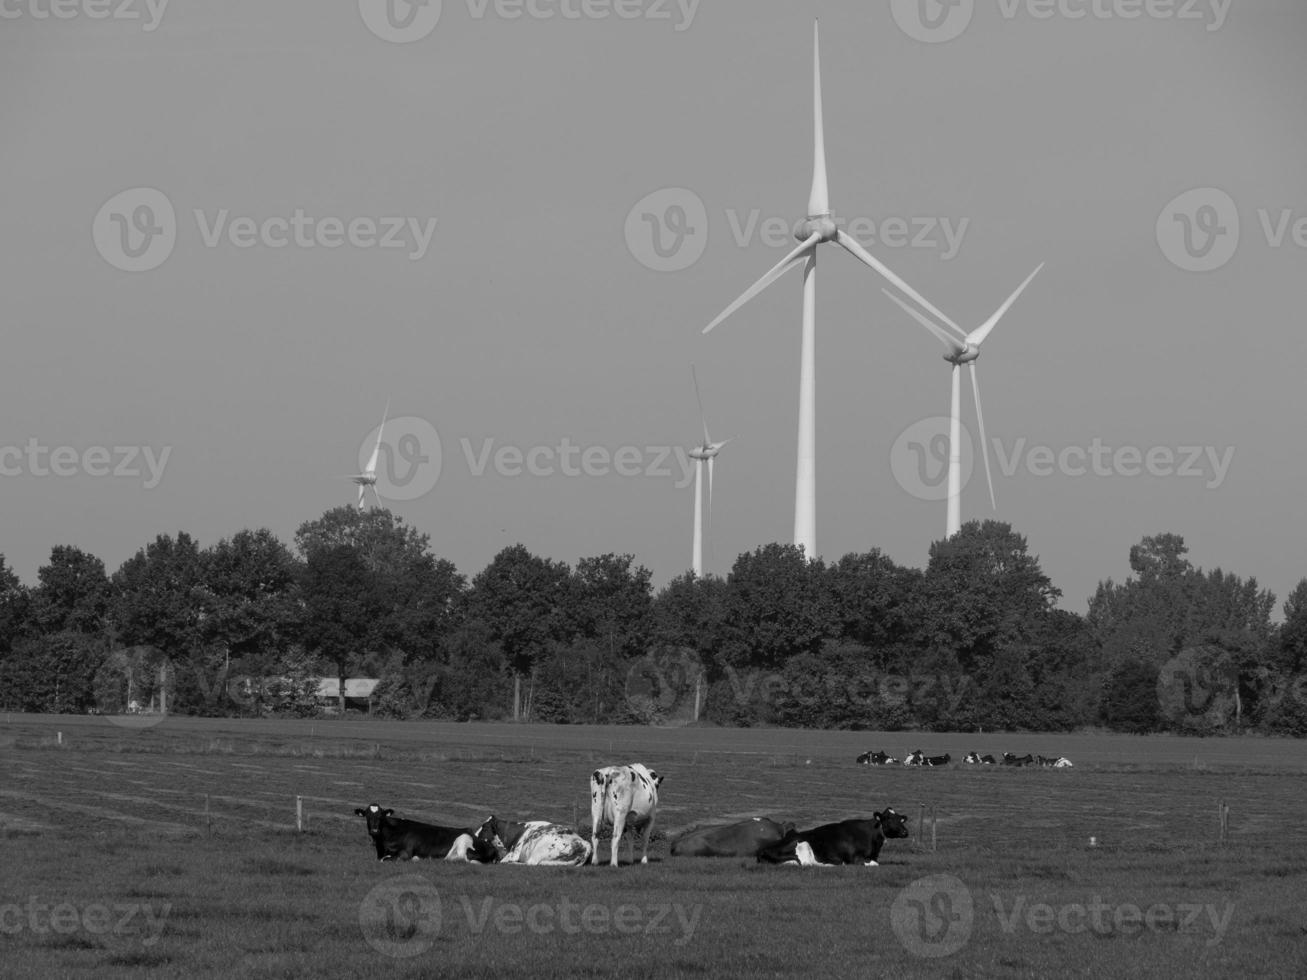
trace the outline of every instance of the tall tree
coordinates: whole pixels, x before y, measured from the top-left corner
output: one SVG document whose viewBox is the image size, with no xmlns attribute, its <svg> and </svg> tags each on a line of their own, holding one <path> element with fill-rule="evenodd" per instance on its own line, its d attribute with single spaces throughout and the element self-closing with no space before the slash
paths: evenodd
<svg viewBox="0 0 1307 980">
<path fill-rule="evenodd" d="M 1061 592 L 1043 572 L 1037 556 L 1029 554 L 1026 539 L 1005 522 L 967 522 L 953 538 L 934 542 L 920 592 L 919 633 L 924 646 L 954 650 L 960 666 L 969 673 L 986 657 L 992 657 L 1008 645 L 1028 643 L 1041 632 Z"/>
<path fill-rule="evenodd" d="M 339 545 L 312 551 L 305 565 L 302 577 L 304 620 L 301 636 L 306 648 L 334 665 L 339 683 L 339 706 L 343 715 L 345 706 L 345 681 L 352 666 L 371 649 L 382 642 L 384 630 L 383 621 L 388 609 L 387 597 L 375 573 L 369 568 L 352 545 Z"/>
<path fill-rule="evenodd" d="M 533 555 L 520 543 L 502 550 L 483 571 L 473 579 L 467 605 L 469 615 L 483 623 L 492 640 L 500 646 L 514 673 L 514 718 L 522 718 L 521 679 L 530 675 L 537 660 L 543 657 L 553 643 L 568 642 L 576 633 L 570 617 L 572 584 L 570 569 L 566 564 Z"/>
<path fill-rule="evenodd" d="M 345 505 L 325 512 L 320 519 L 303 524 L 295 534 L 296 549 L 306 561 L 322 550 L 343 546 L 353 548 L 388 600 L 382 631 L 388 644 L 424 661 L 435 658 L 442 637 L 458 624 L 466 582 L 452 563 L 431 554 L 429 536 L 416 530 L 391 512 L 378 509 L 362 511 Z"/>
<path fill-rule="evenodd" d="M 1287 598 L 1283 608 L 1285 619 L 1279 631 L 1280 663 L 1285 670 L 1294 674 L 1301 674 L 1307 667 L 1307 578 L 1303 578 L 1297 585 Z"/>
<path fill-rule="evenodd" d="M 647 645 L 652 602 L 651 572 L 643 566 L 635 566 L 633 555 L 610 554 L 580 559 L 573 573 L 572 621 L 578 636 L 598 641 L 612 656 L 627 657 L 638 655 Z"/>
<path fill-rule="evenodd" d="M 4 555 L 0 553 L 0 657 L 9 652 L 12 644 L 25 630 L 28 619 L 28 591 L 7 563 Z"/>
<path fill-rule="evenodd" d="M 808 560 L 800 547 L 788 544 L 770 544 L 738 557 L 727 580 L 727 639 L 723 649 L 723 659 L 735 668 L 746 667 L 772 671 L 780 670 L 787 659 L 800 653 L 817 653 L 823 640 L 838 633 L 825 584 L 826 569 L 822 560 Z"/>
<path fill-rule="evenodd" d="M 109 617 L 117 645 L 152 647 L 159 653 L 161 661 L 160 673 L 172 710 L 217 712 L 221 655 L 212 648 L 208 631 L 214 612 L 213 596 L 206 581 L 203 556 L 193 537 L 180 530 L 175 538 L 164 533 L 125 562 L 113 575 Z"/>
<path fill-rule="evenodd" d="M 105 629 L 110 601 L 111 585 L 102 560 L 75 547 L 61 545 L 53 548 L 49 562 L 38 570 L 38 584 L 31 594 L 31 612 L 34 625 L 40 632 L 50 634 L 67 630 L 90 635 L 98 635 Z"/>
</svg>

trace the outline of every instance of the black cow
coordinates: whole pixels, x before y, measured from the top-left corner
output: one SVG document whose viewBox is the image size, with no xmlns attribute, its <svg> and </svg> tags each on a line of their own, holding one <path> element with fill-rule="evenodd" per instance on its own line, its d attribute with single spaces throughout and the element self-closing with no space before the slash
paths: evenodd
<svg viewBox="0 0 1307 980">
<path fill-rule="evenodd" d="M 755 857 L 764 848 L 779 842 L 797 829 L 793 823 L 778 823 L 769 819 L 756 817 L 738 823 L 701 829 L 685 834 L 672 843 L 670 853 L 674 856 L 709 857 Z"/>
<path fill-rule="evenodd" d="M 897 765 L 899 761 L 882 751 L 871 752 L 869 751 L 857 757 L 856 762 L 859 764 L 866 764 L 879 766 L 886 765 Z"/>
<path fill-rule="evenodd" d="M 888 807 L 884 812 L 875 812 L 872 819 L 852 819 L 820 826 L 806 831 L 789 833 L 779 842 L 758 852 L 758 863 L 813 865 L 840 865 L 860 863 L 877 867 L 879 855 L 886 838 L 905 838 L 909 836 L 906 818 Z"/>
<path fill-rule="evenodd" d="M 1010 766 L 1028 766 L 1034 763 L 1034 756 L 1030 754 L 1020 757 L 1010 753 L 1004 752 L 1003 757 L 1002 764 Z"/>
<path fill-rule="evenodd" d="M 964 763 L 969 764 L 995 765 L 996 761 L 993 755 L 988 754 L 981 756 L 974 752 L 972 752 L 965 757 Z"/>
<path fill-rule="evenodd" d="M 368 833 L 375 845 L 378 860 L 406 860 L 429 859 L 486 863 L 494 862 L 498 856 L 492 844 L 477 839 L 475 829 L 442 827 L 394 817 L 392 808 L 381 809 L 377 804 L 371 804 L 366 808 L 356 808 L 355 814 L 366 818 Z"/>
</svg>

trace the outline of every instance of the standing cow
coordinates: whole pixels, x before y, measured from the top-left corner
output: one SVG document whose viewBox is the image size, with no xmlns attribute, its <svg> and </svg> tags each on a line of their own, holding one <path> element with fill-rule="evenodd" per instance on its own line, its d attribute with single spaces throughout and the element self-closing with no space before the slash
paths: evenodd
<svg viewBox="0 0 1307 980">
<path fill-rule="evenodd" d="M 598 833 L 604 827 L 612 827 L 611 866 L 618 867 L 618 850 L 621 837 L 628 828 L 631 832 L 631 863 L 634 863 L 635 836 L 643 830 L 644 836 L 642 864 L 648 864 L 647 853 L 658 803 L 658 787 L 664 778 L 642 764 L 607 766 L 593 771 L 590 781 L 592 810 L 591 860 L 599 864 Z"/>
</svg>

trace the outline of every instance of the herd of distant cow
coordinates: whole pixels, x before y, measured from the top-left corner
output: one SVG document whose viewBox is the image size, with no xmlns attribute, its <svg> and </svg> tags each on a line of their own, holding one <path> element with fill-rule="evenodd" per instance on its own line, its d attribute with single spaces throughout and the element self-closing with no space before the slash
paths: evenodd
<svg viewBox="0 0 1307 980">
<path fill-rule="evenodd" d="M 1005 752 L 997 761 L 993 755 L 980 755 L 972 751 L 963 760 L 966 765 L 978 765 L 1033 766 L 1048 768 L 1070 768 L 1074 764 L 1064 756 L 1050 757 L 1028 754 L 1020 756 Z M 910 753 L 901 761 L 882 751 L 868 752 L 857 757 L 856 763 L 877 766 L 891 766 L 896 765 L 933 767 L 948 766 L 951 761 L 951 755 L 927 756 L 919 749 Z"/>
<path fill-rule="evenodd" d="M 647 863 L 662 776 L 641 764 L 602 767 L 591 774 L 591 833 L 589 841 L 574 828 L 545 821 L 511 822 L 492 815 L 475 828 L 444 827 L 396 817 L 393 810 L 374 803 L 354 811 L 364 818 L 379 861 L 429 859 L 462 862 L 570 866 L 600 863 L 598 836 L 603 829 L 611 830 L 610 865 L 617 866 L 621 838 L 629 832 L 630 860 L 634 865 L 636 837 L 643 837 L 642 865 Z M 907 818 L 888 807 L 867 819 L 851 819 L 799 831 L 794 824 L 756 817 L 733 824 L 700 829 L 678 837 L 671 845 L 672 856 L 754 858 L 761 863 L 797 865 L 876 865 L 885 840 L 909 837 Z"/>
</svg>

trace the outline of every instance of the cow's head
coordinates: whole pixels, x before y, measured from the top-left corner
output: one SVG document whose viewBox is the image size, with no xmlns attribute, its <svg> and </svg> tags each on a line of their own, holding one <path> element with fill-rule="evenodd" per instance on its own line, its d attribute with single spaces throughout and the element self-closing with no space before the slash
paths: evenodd
<svg viewBox="0 0 1307 980">
<path fill-rule="evenodd" d="M 874 813 L 874 818 L 887 838 L 906 838 L 910 836 L 906 816 L 898 813 L 891 808 L 886 808 L 886 810 Z"/>
<path fill-rule="evenodd" d="M 791 822 L 785 822 L 780 825 L 782 835 L 783 839 L 797 833 L 797 827 L 795 823 Z"/>
<path fill-rule="evenodd" d="M 483 863 L 496 863 L 501 860 L 506 852 L 499 835 L 498 827 L 499 821 L 492 815 L 472 836 L 473 845 L 468 854 L 468 859 Z M 486 836 L 482 834 L 492 827 Z"/>
<path fill-rule="evenodd" d="M 384 818 L 392 816 L 394 811 L 389 808 L 383 809 L 374 803 L 365 808 L 358 808 L 354 811 L 356 815 L 365 817 L 366 821 L 368 834 L 374 838 L 379 835 Z"/>
<path fill-rule="evenodd" d="M 480 848 L 488 848 L 492 850 L 497 861 L 507 850 L 502 838 L 503 824 L 496 816 L 492 815 L 483 822 L 475 833 L 474 838 Z"/>
</svg>

